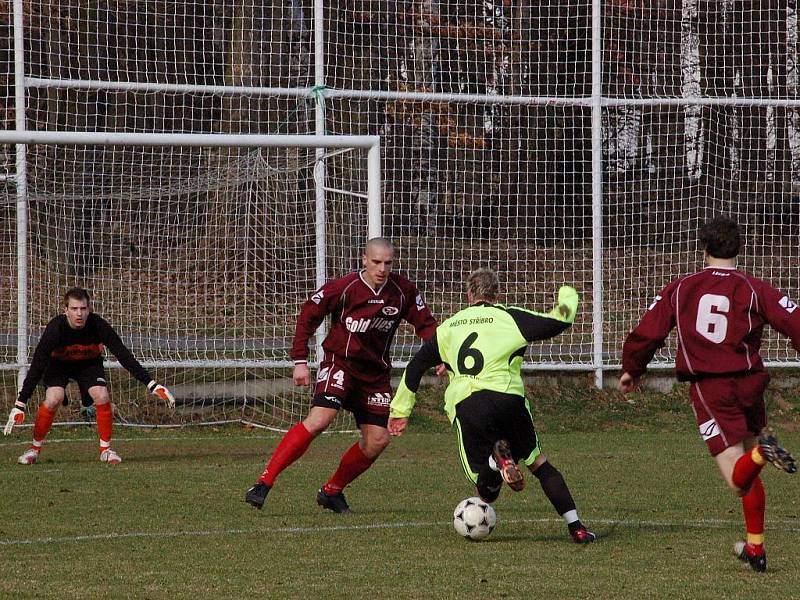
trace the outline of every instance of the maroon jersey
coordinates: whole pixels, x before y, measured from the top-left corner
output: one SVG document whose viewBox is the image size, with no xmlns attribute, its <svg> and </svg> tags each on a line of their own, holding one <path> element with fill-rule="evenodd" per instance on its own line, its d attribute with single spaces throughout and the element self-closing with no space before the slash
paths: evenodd
<svg viewBox="0 0 800 600">
<path fill-rule="evenodd" d="M 636 378 L 642 375 L 657 349 L 663 346 L 665 339 L 673 328 L 677 328 L 678 346 L 676 361 L 676 374 L 679 380 L 693 380 L 704 376 L 763 370 L 763 363 L 759 353 L 764 324 L 768 324 L 790 338 L 794 348 L 800 352 L 800 312 L 793 301 L 767 283 L 735 269 L 709 266 L 699 272 L 682 277 L 669 284 L 657 295 L 637 326 L 628 336 L 623 347 L 623 370 Z"/>
<path fill-rule="evenodd" d="M 331 315 L 330 330 L 323 343 L 324 360 L 335 360 L 340 364 L 345 363 L 351 372 L 360 378 L 369 379 L 385 375 L 391 368 L 389 348 L 401 320 L 405 320 L 414 326 L 417 335 L 424 340 L 431 338 L 435 332 L 437 324 L 417 287 L 407 279 L 395 273 L 390 273 L 386 283 L 376 292 L 364 280 L 361 272 L 355 272 L 343 277 L 330 281 L 314 292 L 302 307 L 298 319 L 290 356 L 295 363 L 307 362 L 309 340 L 327 315 Z"/>
</svg>

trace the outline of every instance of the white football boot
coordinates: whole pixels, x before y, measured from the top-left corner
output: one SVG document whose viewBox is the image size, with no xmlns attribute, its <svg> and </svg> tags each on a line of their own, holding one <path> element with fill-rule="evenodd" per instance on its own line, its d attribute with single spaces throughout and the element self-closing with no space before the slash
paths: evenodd
<svg viewBox="0 0 800 600">
<path fill-rule="evenodd" d="M 37 460 L 40 452 L 32 448 L 30 448 L 17 458 L 19 464 L 27 465 L 34 464 Z"/>
<path fill-rule="evenodd" d="M 122 462 L 121 458 L 112 448 L 108 448 L 100 453 L 100 461 L 110 464 L 118 464 Z"/>
</svg>

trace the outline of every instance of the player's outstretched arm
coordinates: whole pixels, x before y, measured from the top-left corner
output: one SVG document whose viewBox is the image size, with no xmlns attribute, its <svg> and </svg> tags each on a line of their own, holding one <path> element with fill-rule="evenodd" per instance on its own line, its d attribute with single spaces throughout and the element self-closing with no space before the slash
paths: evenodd
<svg viewBox="0 0 800 600">
<path fill-rule="evenodd" d="M 14 425 L 20 425 L 24 422 L 26 405 L 22 402 L 18 400 L 10 412 L 7 422 L 3 430 L 3 434 L 7 436 L 12 432 Z"/>
<path fill-rule="evenodd" d="M 510 307 L 506 309 L 512 317 L 524 338 L 529 342 L 549 339 L 561 333 L 571 326 L 575 320 L 580 298 L 578 293 L 572 286 L 562 286 L 559 288 L 557 303 L 550 312 L 545 314 L 517 307 Z"/>
<path fill-rule="evenodd" d="M 151 380 L 147 386 L 148 390 L 155 395 L 168 404 L 170 409 L 174 409 L 175 405 L 175 397 L 165 386 L 158 384 L 155 380 Z"/>
<path fill-rule="evenodd" d="M 408 418 L 411 414 L 416 401 L 416 394 L 422 378 L 426 370 L 442 363 L 442 359 L 439 354 L 436 334 L 425 343 L 410 361 L 402 376 L 396 392 L 390 403 L 390 424 L 394 418 L 393 426 L 395 433 L 389 428 L 390 434 L 396 436 L 402 434 L 406 427 Z"/>
</svg>

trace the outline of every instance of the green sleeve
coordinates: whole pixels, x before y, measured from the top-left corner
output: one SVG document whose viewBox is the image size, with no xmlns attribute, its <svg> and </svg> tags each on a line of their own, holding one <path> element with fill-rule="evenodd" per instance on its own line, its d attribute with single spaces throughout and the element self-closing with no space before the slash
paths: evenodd
<svg viewBox="0 0 800 600">
<path fill-rule="evenodd" d="M 411 414 L 416 401 L 416 393 L 411 391 L 406 384 L 404 372 L 397 390 L 390 404 L 390 418 L 408 418 Z"/>
</svg>

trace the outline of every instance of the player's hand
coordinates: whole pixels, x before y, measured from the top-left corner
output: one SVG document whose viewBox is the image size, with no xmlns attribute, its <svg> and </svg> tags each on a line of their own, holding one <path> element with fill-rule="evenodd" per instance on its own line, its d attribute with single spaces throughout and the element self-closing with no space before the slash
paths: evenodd
<svg viewBox="0 0 800 600">
<path fill-rule="evenodd" d="M 14 407 L 10 412 L 8 420 L 3 430 L 3 434 L 7 436 L 10 434 L 15 424 L 19 425 L 23 423 L 25 418 L 25 404 L 17 400 Z"/>
<path fill-rule="evenodd" d="M 440 363 L 435 369 L 435 372 L 438 377 L 445 377 L 447 374 L 447 368 L 444 363 Z"/>
<path fill-rule="evenodd" d="M 311 380 L 311 375 L 309 367 L 306 363 L 299 363 L 294 366 L 293 375 L 294 384 L 297 386 L 304 386 L 309 384 Z"/>
<path fill-rule="evenodd" d="M 164 386 L 159 384 L 153 380 L 147 386 L 149 391 L 158 397 L 162 400 L 167 403 L 170 409 L 174 409 L 175 405 L 175 398 L 171 392 Z"/>
<path fill-rule="evenodd" d="M 575 319 L 579 302 L 579 295 L 576 289 L 567 285 L 559 287 L 556 311 L 560 317 L 566 322 L 573 323 Z"/>
<path fill-rule="evenodd" d="M 640 381 L 640 377 L 634 377 L 627 372 L 624 372 L 619 379 L 618 389 L 624 393 L 628 393 L 637 390 L 639 386 Z"/>
<path fill-rule="evenodd" d="M 391 436 L 399 437 L 405 432 L 408 422 L 408 418 L 395 418 L 389 417 L 387 428 Z"/>
</svg>

